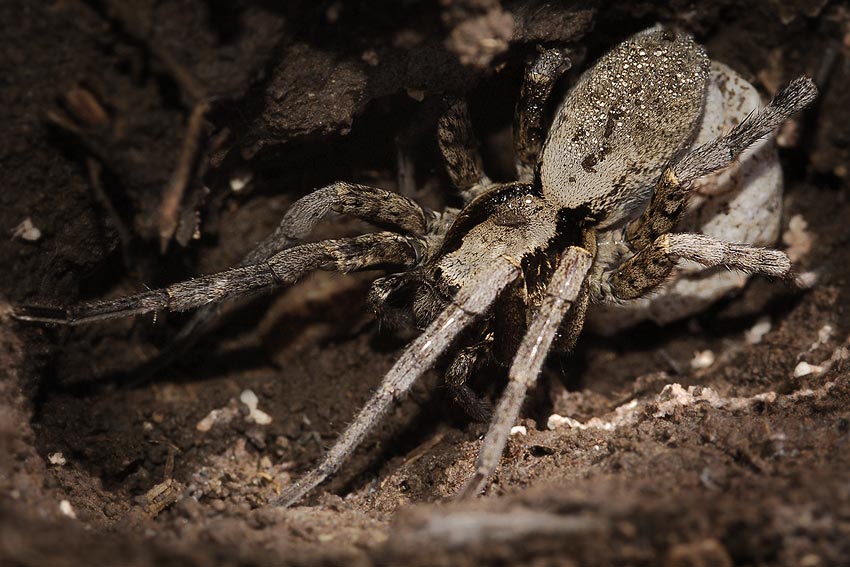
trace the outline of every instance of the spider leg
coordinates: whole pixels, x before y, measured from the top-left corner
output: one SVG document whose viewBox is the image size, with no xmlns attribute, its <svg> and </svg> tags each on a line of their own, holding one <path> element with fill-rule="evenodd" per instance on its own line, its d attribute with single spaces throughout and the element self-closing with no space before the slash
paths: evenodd
<svg viewBox="0 0 850 567">
<path fill-rule="evenodd" d="M 454 400 L 474 421 L 487 422 L 492 416 L 492 405 L 487 401 L 479 397 L 466 383 L 479 362 L 486 357 L 494 357 L 499 364 L 508 366 L 517 350 L 527 325 L 527 315 L 530 309 L 528 292 L 525 276 L 522 274 L 504 289 L 494 307 L 489 330 L 479 343 L 460 349 L 446 371 L 445 382 L 452 394 Z"/>
<path fill-rule="evenodd" d="M 565 49 L 542 49 L 534 61 L 527 66 L 516 108 L 513 130 L 514 146 L 519 163 L 520 180 L 531 182 L 533 175 L 533 169 L 536 164 L 546 133 L 543 123 L 543 117 L 547 100 L 556 82 L 572 66 Z"/>
<path fill-rule="evenodd" d="M 460 349 L 454 357 L 445 372 L 444 381 L 454 401 L 474 420 L 485 422 L 489 420 L 492 410 L 489 404 L 480 398 L 475 393 L 466 383 L 473 372 L 483 360 L 491 356 L 493 348 L 493 332 L 488 332 L 483 339 L 476 343 Z M 415 314 L 410 307 L 402 307 L 389 304 L 391 296 L 413 282 L 421 283 L 421 276 L 414 272 L 403 272 L 376 279 L 371 286 L 368 299 L 380 325 L 385 325 L 392 329 L 407 328 L 416 328 Z"/>
<path fill-rule="evenodd" d="M 479 363 L 491 353 L 493 346 L 493 333 L 488 333 L 482 341 L 462 349 L 457 353 L 446 371 L 444 380 L 451 393 L 454 400 L 473 420 L 483 422 L 489 420 L 492 414 L 492 408 L 490 404 L 482 399 L 467 385 L 467 381 Z"/>
<path fill-rule="evenodd" d="M 408 198 L 382 189 L 346 182 L 336 182 L 305 195 L 290 206 L 276 230 L 248 253 L 239 265 L 246 266 L 261 263 L 276 253 L 301 241 L 309 235 L 317 223 L 331 213 L 352 216 L 399 233 L 420 236 L 426 232 L 428 223 L 433 215 Z M 209 325 L 220 313 L 220 305 L 212 304 L 201 308 L 184 324 L 174 338 L 144 371 L 149 374 L 169 365 L 172 361 L 194 345 Z"/>
<path fill-rule="evenodd" d="M 677 262 L 681 258 L 693 261 L 708 267 L 723 266 L 749 273 L 759 273 L 774 277 L 788 277 L 791 272 L 791 261 L 784 252 L 742 244 L 728 243 L 703 234 L 678 233 L 663 235 L 619 266 L 611 277 L 612 293 L 620 299 L 635 299 L 649 292 L 664 282 Z"/>
<path fill-rule="evenodd" d="M 385 376 L 379 388 L 328 452 L 321 463 L 284 491 L 272 504 L 286 507 L 300 499 L 337 470 L 345 459 L 353 452 L 395 401 L 405 395 L 412 385 L 436 360 L 450 345 L 460 332 L 488 310 L 502 289 L 519 275 L 520 268 L 507 258 L 503 258 L 474 283 L 461 289 L 456 297 L 406 349 Z"/>
<path fill-rule="evenodd" d="M 461 497 L 478 494 L 497 466 L 508 439 L 510 430 L 517 418 L 528 389 L 535 384 L 551 345 L 559 329 L 562 319 L 579 296 L 587 273 L 592 263 L 592 255 L 582 248 L 569 247 L 563 255 L 547 287 L 546 296 L 522 340 L 509 373 L 509 381 L 497 407 L 476 462 L 476 471 L 459 493 Z M 576 318 L 574 324 L 579 326 L 584 322 Z"/>
<path fill-rule="evenodd" d="M 243 264 L 252 264 L 264 260 L 273 254 L 306 238 L 312 231 L 317 223 L 331 213 L 352 216 L 384 229 L 399 233 L 420 236 L 426 232 L 433 213 L 427 212 L 412 200 L 399 194 L 381 189 L 347 182 L 336 182 L 316 190 L 299 199 L 289 207 L 276 230 L 253 249 L 243 260 Z"/>
<path fill-rule="evenodd" d="M 168 287 L 122 298 L 83 303 L 65 308 L 58 308 L 26 306 L 16 309 L 14 316 L 21 320 L 75 325 L 101 320 L 136 315 L 158 310 L 182 311 L 228 299 L 249 295 L 260 290 L 293 283 L 311 271 L 318 269 L 339 271 L 345 273 L 388 264 L 413 265 L 419 260 L 419 248 L 424 245 L 417 239 L 387 232 L 342 239 L 303 244 L 280 252 L 263 262 L 236 268 L 175 284 Z"/>
<path fill-rule="evenodd" d="M 416 327 L 414 315 L 407 302 L 411 300 L 407 297 L 403 298 L 404 307 L 393 297 L 397 294 L 403 293 L 405 289 L 412 285 L 418 284 L 421 280 L 421 273 L 414 271 L 407 271 L 388 275 L 374 280 L 370 288 L 367 299 L 375 315 L 380 327 L 385 327 L 394 330 Z"/>
<path fill-rule="evenodd" d="M 672 231 L 686 210 L 686 197 L 694 180 L 730 165 L 744 150 L 760 139 L 768 135 L 785 121 L 808 106 L 817 96 L 817 88 L 808 77 L 801 77 L 794 80 L 777 94 L 767 106 L 751 115 L 726 134 L 687 153 L 664 171 L 659 179 L 649 205 L 640 218 L 629 226 L 627 233 L 628 241 L 638 250 L 650 245 L 659 236 Z"/>
<path fill-rule="evenodd" d="M 505 288 L 494 307 L 490 330 L 482 341 L 459 350 L 446 372 L 444 379 L 452 394 L 454 400 L 473 419 L 480 422 L 488 422 L 492 415 L 492 405 L 477 395 L 466 383 L 479 362 L 486 357 L 494 357 L 501 364 L 508 365 L 517 349 L 523 333 L 527 326 L 527 314 L 529 310 L 529 301 L 524 274 L 522 274 Z"/>
<path fill-rule="evenodd" d="M 447 107 L 438 124 L 438 144 L 444 159 L 447 172 L 453 184 L 459 191 L 465 203 L 469 202 L 479 195 L 486 191 L 491 183 L 484 173 L 482 159 L 479 149 L 479 143 L 475 135 L 466 100 L 451 97 L 446 99 Z"/>
</svg>

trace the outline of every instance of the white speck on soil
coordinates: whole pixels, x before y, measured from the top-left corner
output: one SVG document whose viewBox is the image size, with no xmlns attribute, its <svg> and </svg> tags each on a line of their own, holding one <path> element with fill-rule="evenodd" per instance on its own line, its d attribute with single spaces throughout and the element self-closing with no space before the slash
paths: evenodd
<svg viewBox="0 0 850 567">
<path fill-rule="evenodd" d="M 207 414 L 196 426 L 197 431 L 206 432 L 219 423 L 228 423 L 239 414 L 238 409 L 232 406 L 222 408 L 214 409 Z"/>
<path fill-rule="evenodd" d="M 241 191 L 252 181 L 253 177 L 252 172 L 239 172 L 230 178 L 229 182 L 231 190 L 236 193 Z"/>
<path fill-rule="evenodd" d="M 714 364 L 716 358 L 714 353 L 710 350 L 701 351 L 695 352 L 694 356 L 690 363 L 691 368 L 696 370 L 705 369 Z"/>
<path fill-rule="evenodd" d="M 655 398 L 643 401 L 633 400 L 618 407 L 604 418 L 594 417 L 584 423 L 569 417 L 553 414 L 548 418 L 547 427 L 552 430 L 564 427 L 581 430 L 593 429 L 612 431 L 619 427 L 634 425 L 650 415 L 654 418 L 665 418 L 673 415 L 678 408 L 705 402 L 715 408 L 738 411 L 747 409 L 758 403 L 774 403 L 779 397 L 775 391 L 764 392 L 748 397 L 723 397 L 711 388 L 698 386 L 691 386 L 686 389 L 677 383 L 667 384 Z M 794 400 L 815 395 L 827 395 L 830 385 L 816 391 L 806 389 L 797 391 L 787 395 L 785 399 Z M 651 414 L 645 410 L 650 409 Z"/>
<path fill-rule="evenodd" d="M 523 436 L 527 435 L 527 429 L 526 427 L 521 425 L 517 425 L 517 426 L 512 427 L 510 431 L 510 435 L 523 435 Z"/>
<path fill-rule="evenodd" d="M 57 466 L 64 466 L 67 462 L 62 452 L 56 452 L 48 455 L 48 460 L 49 464 Z"/>
<path fill-rule="evenodd" d="M 34 242 L 39 240 L 42 235 L 41 231 L 34 225 L 30 217 L 28 217 L 12 230 L 12 238 L 20 238 L 27 241 Z"/>
<path fill-rule="evenodd" d="M 755 325 L 745 332 L 745 341 L 749 344 L 759 344 L 770 331 L 772 327 L 771 321 L 767 316 L 759 319 Z"/>
<path fill-rule="evenodd" d="M 572 428 L 577 428 L 582 429 L 586 428 L 586 425 L 572 418 L 559 415 L 560 414 L 551 414 L 547 421 L 547 427 L 551 430 L 557 429 L 566 426 Z"/>
<path fill-rule="evenodd" d="M 816 350 L 827 343 L 832 337 L 834 330 L 832 326 L 828 324 L 826 324 L 819 329 L 818 334 L 818 338 L 809 348 L 809 352 Z"/>
<path fill-rule="evenodd" d="M 805 361 L 800 361 L 802 362 L 798 363 L 793 372 L 794 377 L 802 377 L 807 376 L 813 374 L 818 374 L 822 372 L 823 368 L 818 365 L 812 365 Z"/>
<path fill-rule="evenodd" d="M 68 500 L 61 500 L 59 504 L 59 509 L 62 514 L 72 519 L 76 519 L 76 515 L 71 504 Z"/>
<path fill-rule="evenodd" d="M 259 400 L 255 393 L 249 389 L 245 389 L 240 395 L 240 401 L 248 407 L 250 413 L 247 419 L 261 425 L 266 425 L 272 422 L 271 416 L 263 411 L 258 409 Z"/>
<path fill-rule="evenodd" d="M 807 230 L 808 224 L 802 215 L 797 214 L 790 218 L 788 228 L 782 235 L 782 241 L 787 247 L 786 253 L 792 262 L 796 262 L 809 253 L 812 247 L 813 239 L 811 233 Z"/>
</svg>

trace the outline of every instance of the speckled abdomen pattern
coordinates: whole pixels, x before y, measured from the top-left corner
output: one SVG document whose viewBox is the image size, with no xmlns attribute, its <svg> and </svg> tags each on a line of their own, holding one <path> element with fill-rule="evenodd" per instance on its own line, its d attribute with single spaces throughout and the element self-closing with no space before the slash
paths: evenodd
<svg viewBox="0 0 850 567">
<path fill-rule="evenodd" d="M 591 72 L 585 73 L 568 95 L 555 118 L 542 153 L 541 180 L 544 194 L 549 201 L 570 209 L 589 208 L 601 228 L 616 224 L 647 200 L 653 183 L 666 164 L 692 141 L 703 112 L 710 62 L 704 50 L 690 36 L 657 26 L 637 34 L 601 58 Z"/>
</svg>

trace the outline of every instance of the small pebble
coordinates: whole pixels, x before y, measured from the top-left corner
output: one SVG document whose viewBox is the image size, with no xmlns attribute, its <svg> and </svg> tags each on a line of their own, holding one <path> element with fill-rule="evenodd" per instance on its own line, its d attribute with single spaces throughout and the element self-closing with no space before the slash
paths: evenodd
<svg viewBox="0 0 850 567">
<path fill-rule="evenodd" d="M 240 395 L 240 401 L 248 407 L 249 411 L 248 419 L 260 425 L 266 425 L 272 422 L 272 417 L 258 408 L 259 401 L 257 396 L 251 389 L 245 389 Z"/>
<path fill-rule="evenodd" d="M 815 342 L 810 345 L 809 350 L 810 352 L 816 350 L 822 346 L 828 343 L 832 337 L 834 329 L 831 325 L 827 324 L 819 328 L 818 334 L 818 338 Z"/>
<path fill-rule="evenodd" d="M 229 423 L 238 415 L 238 410 L 231 406 L 211 410 L 201 421 L 197 423 L 196 427 L 197 431 L 206 432 L 212 429 L 216 424 L 220 423 L 224 424 Z"/>
<path fill-rule="evenodd" d="M 812 374 L 818 374 L 822 372 L 823 368 L 817 365 L 812 365 L 804 361 L 799 362 L 793 372 L 794 377 L 803 377 Z"/>
<path fill-rule="evenodd" d="M 811 271 L 799 273 L 795 280 L 796 284 L 802 289 L 810 289 L 816 285 L 818 281 L 818 273 Z"/>
<path fill-rule="evenodd" d="M 13 238 L 20 238 L 27 241 L 34 242 L 39 240 L 42 235 L 41 231 L 34 225 L 30 217 L 28 217 L 13 229 Z"/>
<path fill-rule="evenodd" d="M 583 424 L 572 418 L 559 415 L 560 414 L 553 414 L 548 417 L 547 424 L 548 429 L 553 430 L 565 426 L 572 428 L 582 428 Z"/>
<path fill-rule="evenodd" d="M 255 409 L 257 406 L 259 401 L 257 396 L 251 389 L 247 389 L 242 391 L 240 395 L 240 401 L 244 404 L 250 409 Z"/>
<path fill-rule="evenodd" d="M 370 49 L 362 53 L 361 58 L 364 62 L 371 66 L 376 66 L 380 63 L 380 59 L 378 54 L 374 49 Z"/>
<path fill-rule="evenodd" d="M 789 221 L 788 228 L 782 235 L 782 241 L 787 246 L 786 253 L 792 262 L 796 262 L 805 256 L 810 252 L 813 245 L 814 238 L 808 230 L 808 223 L 802 215 L 797 214 L 792 216 Z"/>
<path fill-rule="evenodd" d="M 715 360 L 715 354 L 710 350 L 701 351 L 695 352 L 694 357 L 690 362 L 691 369 L 698 370 L 707 368 L 714 364 Z"/>
<path fill-rule="evenodd" d="M 123 514 L 124 510 L 120 505 L 114 502 L 108 502 L 103 508 L 103 514 L 109 518 L 119 518 Z"/>
<path fill-rule="evenodd" d="M 48 460 L 49 464 L 57 466 L 64 466 L 67 462 L 62 452 L 56 452 L 48 455 Z"/>
<path fill-rule="evenodd" d="M 769 318 L 765 317 L 758 320 L 758 322 L 751 328 L 745 332 L 745 339 L 748 344 L 757 344 L 761 342 L 764 336 L 768 334 L 772 327 L 772 324 Z"/>
<path fill-rule="evenodd" d="M 251 172 L 237 172 L 234 176 L 230 178 L 229 183 L 232 191 L 237 193 L 241 191 L 251 182 L 253 177 Z"/>
<path fill-rule="evenodd" d="M 425 97 L 425 92 L 421 90 L 408 88 L 407 87 L 406 91 L 409 97 L 418 102 L 421 102 Z"/>
<path fill-rule="evenodd" d="M 59 504 L 59 509 L 62 514 L 70 518 L 76 519 L 76 515 L 71 504 L 68 500 L 61 500 Z"/>
<path fill-rule="evenodd" d="M 196 428 L 198 431 L 205 432 L 209 431 L 215 423 L 219 415 L 221 410 L 216 409 L 209 412 L 210 413 L 197 423 Z"/>
</svg>

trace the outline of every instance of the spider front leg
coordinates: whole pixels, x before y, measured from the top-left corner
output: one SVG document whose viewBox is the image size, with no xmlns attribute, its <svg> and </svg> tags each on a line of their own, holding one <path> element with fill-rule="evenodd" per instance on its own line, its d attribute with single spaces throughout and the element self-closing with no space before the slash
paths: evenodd
<svg viewBox="0 0 850 567">
<path fill-rule="evenodd" d="M 535 166 L 546 135 L 543 120 L 546 103 L 556 82 L 572 65 L 564 49 L 542 49 L 533 62 L 527 66 L 516 107 L 513 129 L 514 148 L 518 159 L 519 179 L 528 182 L 532 181 Z"/>
<path fill-rule="evenodd" d="M 471 284 L 459 290 L 455 298 L 404 351 L 401 356 L 385 376 L 378 389 L 334 444 L 320 464 L 284 491 L 272 504 L 286 507 L 297 501 L 335 472 L 349 455 L 354 451 L 387 411 L 393 402 L 403 397 L 414 383 L 436 360 L 463 330 L 487 311 L 505 286 L 518 277 L 520 269 L 515 262 L 503 257 L 494 265 Z"/>
<path fill-rule="evenodd" d="M 392 231 L 419 237 L 425 233 L 435 214 L 425 210 L 413 201 L 396 193 L 368 186 L 346 182 L 336 182 L 316 190 L 295 201 L 288 209 L 276 230 L 248 253 L 238 265 L 247 266 L 265 261 L 276 253 L 301 241 L 311 233 L 317 223 L 332 213 L 351 216 Z M 173 360 L 192 347 L 219 313 L 220 307 L 214 304 L 199 309 L 181 328 L 175 337 L 143 371 L 147 375 L 169 365 Z"/>
<path fill-rule="evenodd" d="M 251 295 L 261 290 L 294 283 L 311 271 L 318 269 L 339 271 L 345 273 L 389 264 L 411 267 L 419 261 L 424 243 L 416 238 L 385 232 L 337 240 L 328 240 L 300 245 L 280 252 L 263 262 L 193 279 L 164 288 L 117 299 L 83 303 L 65 308 L 27 306 L 16 309 L 13 316 L 21 320 L 73 325 L 108 319 L 137 315 L 157 310 L 182 311 L 229 299 Z"/>
<path fill-rule="evenodd" d="M 476 367 L 484 358 L 493 357 L 501 364 L 507 366 L 516 352 L 523 333 L 527 326 L 527 314 L 530 308 L 528 292 L 525 278 L 522 274 L 507 286 L 500 296 L 494 308 L 494 314 L 489 324 L 490 328 L 482 341 L 459 351 L 446 371 L 445 382 L 452 393 L 454 399 L 473 420 L 481 422 L 489 421 L 492 416 L 492 407 L 489 402 L 479 397 L 466 383 Z"/>
<path fill-rule="evenodd" d="M 276 230 L 248 253 L 242 263 L 249 264 L 258 262 L 287 247 L 291 246 L 309 236 L 317 223 L 332 213 L 358 218 L 376 226 L 399 233 L 421 236 L 427 231 L 429 222 L 435 218 L 434 213 L 425 210 L 412 200 L 399 194 L 378 188 L 346 182 L 336 182 L 316 190 L 299 199 L 289 207 Z"/>
<path fill-rule="evenodd" d="M 488 403 L 477 396 L 467 383 L 474 370 L 486 359 L 492 357 L 494 333 L 484 328 L 480 333 L 476 330 L 475 335 L 485 337 L 474 344 L 459 349 L 446 370 L 444 376 L 444 382 L 454 401 L 475 421 L 487 421 L 493 410 Z M 413 286 L 428 285 L 416 271 L 393 274 L 375 280 L 371 286 L 368 298 L 379 324 L 393 329 L 406 328 L 416 328 L 417 319 L 421 320 L 424 314 L 417 315 L 410 304 L 416 302 L 411 295 L 403 292 Z M 438 313 L 443 307 L 433 307 Z M 514 289 L 515 283 L 509 287 Z M 425 311 L 431 311 L 430 307 Z"/>
<path fill-rule="evenodd" d="M 460 498 L 478 494 L 495 470 L 507 442 L 511 427 L 515 424 L 528 389 L 534 386 L 550 348 L 565 315 L 580 296 L 585 279 L 593 260 L 591 253 L 582 248 L 570 247 L 564 253 L 546 289 L 546 296 L 523 338 L 509 372 L 509 381 L 497 407 L 476 462 L 476 472 L 459 493 Z M 573 326 L 581 327 L 583 319 L 579 317 L 573 319 Z"/>
</svg>

